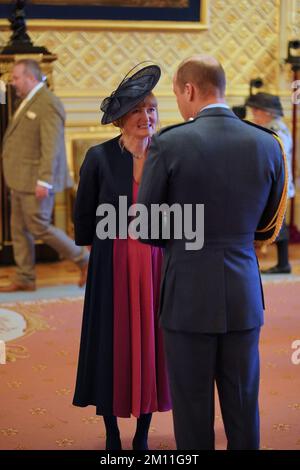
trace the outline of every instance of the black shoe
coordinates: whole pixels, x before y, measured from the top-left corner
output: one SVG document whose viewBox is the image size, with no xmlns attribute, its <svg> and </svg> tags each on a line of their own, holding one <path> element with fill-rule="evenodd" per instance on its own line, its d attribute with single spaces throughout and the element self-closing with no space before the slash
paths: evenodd
<svg viewBox="0 0 300 470">
<path fill-rule="evenodd" d="M 288 274 L 292 272 L 291 266 L 288 264 L 289 265 L 282 266 L 278 266 L 278 265 L 265 270 L 261 270 L 261 273 L 264 274 Z"/>
</svg>

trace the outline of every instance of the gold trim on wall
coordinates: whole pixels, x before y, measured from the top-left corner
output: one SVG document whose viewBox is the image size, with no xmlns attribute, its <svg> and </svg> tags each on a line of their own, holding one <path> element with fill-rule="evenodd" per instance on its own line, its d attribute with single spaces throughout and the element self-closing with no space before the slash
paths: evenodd
<svg viewBox="0 0 300 470">
<path fill-rule="evenodd" d="M 100 101 L 105 98 L 105 95 L 96 90 L 71 90 L 65 89 L 55 88 L 55 92 L 61 99 L 76 98 L 74 99 L 83 98 L 94 98 L 98 100 L 100 105 Z M 230 88 L 230 83 L 228 83 L 226 88 L 226 97 L 247 97 L 249 94 L 249 84 L 242 85 L 239 87 Z M 155 91 L 155 95 L 158 99 L 163 98 L 175 100 L 174 92 L 173 94 L 172 90 L 172 86 L 171 81 L 169 87 L 164 88 L 162 91 Z M 288 96 L 292 94 L 292 90 L 291 92 L 282 91 L 278 88 L 273 87 L 269 87 L 268 92 L 275 94 L 279 94 L 282 96 Z M 74 108 L 74 112 L 85 112 L 85 109 L 81 108 L 83 111 L 75 109 Z"/>
<path fill-rule="evenodd" d="M 83 30 L 87 31 L 94 30 L 109 30 L 113 31 L 120 30 L 130 30 L 143 31 L 147 30 L 172 31 L 197 31 L 209 28 L 209 15 L 208 6 L 209 0 L 202 0 L 201 5 L 199 22 L 153 21 L 102 20 L 55 20 L 45 19 L 27 20 L 28 30 Z M 8 20 L 0 19 L 0 27 L 9 28 L 9 24 Z"/>
</svg>

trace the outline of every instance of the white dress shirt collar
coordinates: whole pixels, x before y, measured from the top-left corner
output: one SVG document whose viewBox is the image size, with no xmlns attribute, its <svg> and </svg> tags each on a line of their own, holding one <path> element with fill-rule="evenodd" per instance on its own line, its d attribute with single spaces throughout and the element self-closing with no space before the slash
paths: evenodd
<svg viewBox="0 0 300 470">
<path fill-rule="evenodd" d="M 221 108 L 230 109 L 230 107 L 225 103 L 213 103 L 211 104 L 210 104 L 202 108 L 199 112 L 200 113 L 204 110 L 213 108 L 217 108 L 217 107 Z"/>
<path fill-rule="evenodd" d="M 28 102 L 28 100 L 29 102 L 32 98 L 38 91 L 39 90 L 44 86 L 44 84 L 43 82 L 39 82 L 28 94 L 25 98 L 24 101 Z"/>
<path fill-rule="evenodd" d="M 39 82 L 27 95 L 21 102 L 19 106 L 15 112 L 13 116 L 13 120 L 15 120 L 17 116 L 18 116 L 20 112 L 24 107 L 33 97 L 44 85 L 44 83 L 43 82 Z"/>
</svg>

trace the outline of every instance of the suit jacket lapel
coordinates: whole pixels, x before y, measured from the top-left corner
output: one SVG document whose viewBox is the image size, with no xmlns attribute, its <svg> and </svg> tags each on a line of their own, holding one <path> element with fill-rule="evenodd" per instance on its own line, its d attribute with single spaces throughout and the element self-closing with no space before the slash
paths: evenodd
<svg viewBox="0 0 300 470">
<path fill-rule="evenodd" d="M 37 91 L 33 97 L 27 102 L 16 117 L 14 120 L 13 115 L 4 135 L 3 142 L 4 143 L 6 139 L 13 131 L 17 126 L 22 118 L 23 118 L 30 107 L 36 100 L 39 97 L 41 92 L 42 92 L 43 88 L 41 88 L 41 89 Z"/>
<path fill-rule="evenodd" d="M 132 204 L 132 195 L 133 173 L 133 160 L 131 155 L 125 148 L 122 152 L 120 149 L 119 142 L 120 135 L 111 142 L 113 146 L 112 155 L 115 155 L 115 158 L 110 158 L 109 162 L 112 168 L 116 193 L 122 195 L 127 195 L 128 206 Z"/>
</svg>

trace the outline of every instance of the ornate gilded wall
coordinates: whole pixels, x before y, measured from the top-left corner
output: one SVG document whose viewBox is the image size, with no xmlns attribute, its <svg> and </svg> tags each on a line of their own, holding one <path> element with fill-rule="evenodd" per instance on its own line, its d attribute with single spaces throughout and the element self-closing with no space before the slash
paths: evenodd
<svg viewBox="0 0 300 470">
<path fill-rule="evenodd" d="M 210 0 L 210 26 L 208 30 L 188 32 L 169 32 L 99 31 L 55 31 L 30 31 L 33 41 L 38 45 L 44 45 L 59 57 L 55 70 L 56 89 L 63 96 L 72 94 L 76 91 L 85 93 L 88 91 L 95 96 L 108 93 L 118 81 L 120 76 L 138 61 L 152 59 L 163 67 L 163 75 L 159 89 L 160 94 L 170 94 L 170 85 L 171 77 L 176 66 L 181 59 L 194 53 L 208 53 L 216 55 L 224 65 L 228 76 L 229 92 L 234 94 L 246 90 L 249 79 L 254 76 L 262 75 L 271 86 L 277 88 L 278 74 L 278 58 L 279 54 L 278 41 L 280 18 L 280 0 L 274 0 Z M 0 42 L 6 42 L 9 33 L 0 33 Z"/>
<path fill-rule="evenodd" d="M 112 91 L 119 80 L 133 65 L 140 61 L 151 59 L 162 66 L 162 78 L 156 90 L 160 100 L 160 111 L 162 124 L 167 124 L 180 119 L 171 90 L 172 75 L 178 63 L 184 58 L 195 53 L 209 53 L 219 58 L 225 67 L 228 79 L 227 95 L 230 104 L 241 103 L 248 92 L 249 79 L 259 76 L 263 78 L 269 92 L 279 92 L 286 101 L 287 116 L 291 115 L 289 105 L 291 74 L 288 66 L 281 64 L 286 54 L 286 44 L 288 38 L 300 36 L 300 0 L 213 0 L 209 0 L 209 28 L 197 31 L 124 31 L 97 30 L 84 27 L 74 30 L 63 28 L 58 29 L 51 21 L 47 27 L 29 27 L 29 32 L 35 44 L 45 46 L 59 58 L 54 66 L 54 83 L 57 94 L 63 98 L 68 113 L 68 135 L 91 132 L 104 132 L 98 127 L 100 99 Z M 10 33 L 2 28 L 0 32 L 0 44 L 6 43 Z"/>
<path fill-rule="evenodd" d="M 248 83 L 251 78 L 262 77 L 265 83 L 265 90 L 281 94 L 287 119 L 290 124 L 291 108 L 291 90 L 292 74 L 289 65 L 283 64 L 287 53 L 287 40 L 300 37 L 300 0 L 209 0 L 209 29 L 194 31 L 157 31 L 114 30 L 89 28 L 83 23 L 74 30 L 55 26 L 55 22 L 43 27 L 30 27 L 29 32 L 34 43 L 45 46 L 59 58 L 54 66 L 54 81 L 56 93 L 63 99 L 67 112 L 67 143 L 71 169 L 74 168 L 74 139 L 79 140 L 76 145 L 83 149 L 85 139 L 107 138 L 116 131 L 113 127 L 104 128 L 99 125 L 99 104 L 101 99 L 112 91 L 123 75 L 138 62 L 150 59 L 162 66 L 162 78 L 156 90 L 159 100 L 161 121 L 163 125 L 180 120 L 171 88 L 172 76 L 177 64 L 184 58 L 195 53 L 209 53 L 220 59 L 225 68 L 228 80 L 227 95 L 229 104 L 241 104 L 248 93 Z M 9 37 L 8 29 L 0 30 L 0 44 L 6 43 Z"/>
<path fill-rule="evenodd" d="M 299 35 L 300 0 L 213 0 L 209 0 L 210 27 L 206 30 L 185 32 L 133 31 L 120 31 L 77 29 L 55 29 L 55 21 L 50 28 L 31 28 L 29 32 L 35 44 L 44 45 L 59 57 L 54 70 L 55 90 L 64 99 L 68 112 L 70 128 L 88 125 L 96 125 L 99 100 L 113 89 L 123 74 L 139 61 L 151 59 L 161 65 L 163 73 L 157 92 L 161 99 L 161 115 L 163 124 L 179 118 L 172 96 L 171 87 L 172 76 L 177 64 L 186 56 L 196 53 L 209 53 L 219 58 L 225 67 L 228 79 L 228 96 L 230 102 L 237 102 L 248 93 L 248 83 L 250 79 L 259 76 L 263 78 L 269 91 L 277 91 L 284 95 L 288 95 L 289 68 L 279 64 L 286 53 L 286 42 L 288 37 Z M 9 31 L 1 31 L 0 36 L 0 43 L 5 43 L 9 36 Z"/>
</svg>

